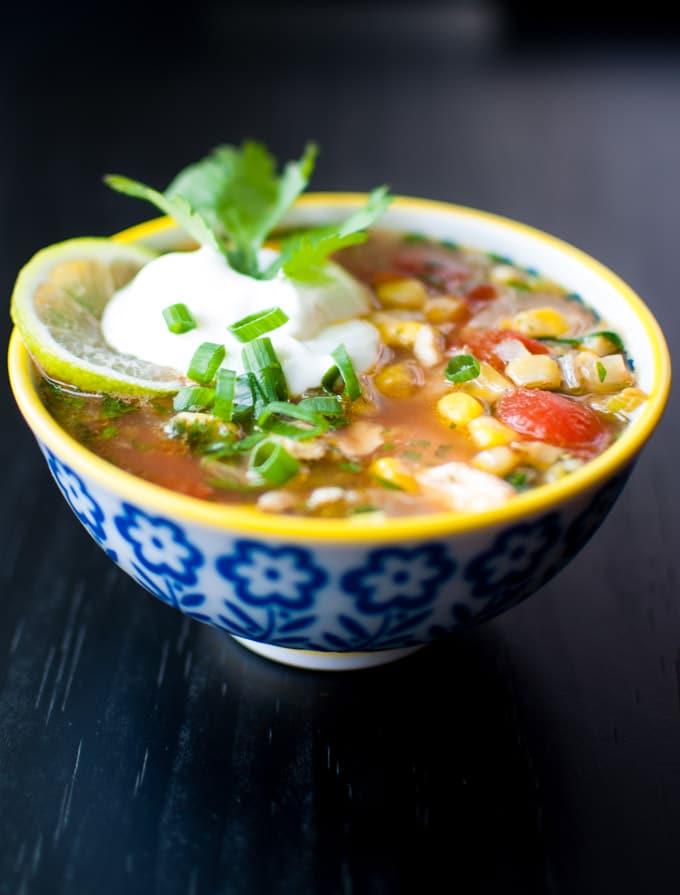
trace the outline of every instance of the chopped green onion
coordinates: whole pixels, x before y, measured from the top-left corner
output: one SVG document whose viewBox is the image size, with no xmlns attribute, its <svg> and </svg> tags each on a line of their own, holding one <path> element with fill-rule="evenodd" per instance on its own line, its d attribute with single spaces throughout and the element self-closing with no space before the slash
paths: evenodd
<svg viewBox="0 0 680 895">
<path fill-rule="evenodd" d="M 329 396 L 317 396 L 305 398 L 300 401 L 297 406 L 311 410 L 326 416 L 340 416 L 344 415 L 344 410 L 342 402 L 339 396 Z"/>
<path fill-rule="evenodd" d="M 308 409 L 317 413 L 327 420 L 332 428 L 339 428 L 348 425 L 349 421 L 345 415 L 345 409 L 340 396 L 334 395 L 318 396 L 306 398 L 299 401 L 297 406 L 301 408 Z"/>
<path fill-rule="evenodd" d="M 242 356 L 245 369 L 255 375 L 258 384 L 267 403 L 276 400 L 286 401 L 288 394 L 288 389 L 284 373 L 270 339 L 266 336 L 254 340 L 244 345 L 242 352 Z"/>
<path fill-rule="evenodd" d="M 582 344 L 583 340 L 582 338 L 551 337 L 549 336 L 536 336 L 536 340 L 540 342 L 544 342 L 567 345 L 574 347 L 578 347 Z"/>
<path fill-rule="evenodd" d="M 204 465 L 205 471 L 217 473 L 206 478 L 206 482 L 211 486 L 220 489 L 244 493 L 252 492 L 263 488 L 265 482 L 260 478 L 253 480 L 248 480 L 247 476 L 242 468 L 231 466 L 226 463 L 218 464 L 214 462 L 214 458 L 202 458 L 207 461 Z"/>
<path fill-rule="evenodd" d="M 587 345 L 589 341 L 599 338 L 604 338 L 611 343 L 618 352 L 625 353 L 625 347 L 623 341 L 617 333 L 610 331 L 600 331 L 584 335 L 581 340 L 583 344 Z"/>
<path fill-rule="evenodd" d="M 247 343 L 266 333 L 278 328 L 287 322 L 289 318 L 281 308 L 274 307 L 249 315 L 226 327 L 240 342 Z"/>
<path fill-rule="evenodd" d="M 182 334 L 196 328 L 196 324 L 186 304 L 182 303 L 175 303 L 163 309 L 162 313 L 169 331 L 175 334 Z"/>
<path fill-rule="evenodd" d="M 202 447 L 202 452 L 207 458 L 220 460 L 228 457 L 232 457 L 239 452 L 237 447 L 239 443 L 236 433 L 229 433 L 209 443 Z"/>
<path fill-rule="evenodd" d="M 343 395 L 353 401 L 360 397 L 362 393 L 361 386 L 350 357 L 344 344 L 340 344 L 331 354 L 336 364 L 325 373 L 321 381 L 322 387 L 328 392 L 332 392 L 338 377 L 342 378 L 344 385 Z"/>
<path fill-rule="evenodd" d="M 189 378 L 203 385 L 208 385 L 214 380 L 216 372 L 225 357 L 226 351 L 224 346 L 216 343 L 208 342 L 203 342 L 196 350 L 191 359 L 187 373 Z"/>
<path fill-rule="evenodd" d="M 276 401 L 267 405 L 259 416 L 257 422 L 258 426 L 270 432 L 299 440 L 307 440 L 323 433 L 328 429 L 329 425 L 322 415 L 316 412 L 292 403 Z M 307 425 L 303 426 L 286 421 L 280 417 L 286 417 L 290 420 L 298 420 Z"/>
<path fill-rule="evenodd" d="M 270 402 L 274 400 L 286 401 L 289 395 L 287 384 L 283 370 L 281 366 L 277 365 L 264 368 L 260 370 L 258 382 L 264 397 L 265 401 Z"/>
<path fill-rule="evenodd" d="M 242 350 L 242 356 L 246 369 L 256 374 L 262 369 L 274 365 L 280 365 L 279 361 L 271 341 L 268 337 L 262 337 L 245 344 Z"/>
<path fill-rule="evenodd" d="M 460 354 L 452 357 L 447 366 L 445 372 L 445 377 L 448 381 L 456 383 L 466 382 L 475 378 L 480 375 L 480 363 L 473 355 L 467 354 Z"/>
<path fill-rule="evenodd" d="M 617 333 L 610 331 L 596 331 L 576 338 L 538 337 L 538 341 L 559 344 L 568 345 L 574 347 L 585 346 L 599 338 L 603 338 L 609 341 L 617 352 L 625 353 L 625 347 L 623 341 Z"/>
<path fill-rule="evenodd" d="M 203 452 L 213 459 L 230 459 L 240 454 L 245 454 L 250 452 L 255 446 L 269 436 L 263 432 L 253 432 L 240 439 L 236 436 L 232 438 L 225 438 L 218 442 L 214 442 Z"/>
<path fill-rule="evenodd" d="M 300 465 L 296 459 L 288 453 L 279 442 L 269 439 L 265 439 L 256 446 L 251 455 L 249 467 L 251 472 L 273 485 L 282 485 L 298 472 Z"/>
<path fill-rule="evenodd" d="M 215 391 L 211 388 L 196 386 L 186 386 L 178 391 L 173 400 L 173 407 L 175 411 L 202 411 L 210 408 L 213 404 L 215 396 Z"/>
<path fill-rule="evenodd" d="M 344 471 L 354 473 L 360 473 L 362 470 L 362 465 L 356 462 L 344 462 L 339 464 L 339 468 Z"/>
<path fill-rule="evenodd" d="M 252 373 L 244 373 L 237 376 L 235 384 L 234 401 L 232 415 L 232 420 L 241 423 L 248 423 L 253 414 L 254 406 L 256 404 L 258 395 L 256 379 Z"/>
<path fill-rule="evenodd" d="M 505 480 L 514 487 L 517 491 L 525 490 L 528 484 L 528 478 L 526 472 L 520 470 L 516 470 L 505 476 Z"/>
<path fill-rule="evenodd" d="M 234 401 L 236 390 L 236 386 L 237 376 L 235 371 L 223 368 L 217 370 L 215 389 L 215 397 L 213 409 L 214 415 L 223 420 L 228 421 L 232 420 L 234 412 Z"/>
<path fill-rule="evenodd" d="M 265 433 L 256 431 L 251 433 L 243 438 L 237 443 L 239 452 L 246 453 L 268 437 Z"/>
<path fill-rule="evenodd" d="M 607 370 L 605 366 L 601 362 L 597 362 L 596 367 L 598 375 L 598 378 L 601 383 L 606 379 L 607 375 Z"/>
</svg>

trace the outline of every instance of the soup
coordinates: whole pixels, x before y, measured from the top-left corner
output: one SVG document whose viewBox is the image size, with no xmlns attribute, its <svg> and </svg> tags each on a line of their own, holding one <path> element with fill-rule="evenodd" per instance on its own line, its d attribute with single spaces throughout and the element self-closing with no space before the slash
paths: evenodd
<svg viewBox="0 0 680 895">
<path fill-rule="evenodd" d="M 267 334 L 241 340 L 265 361 L 229 371 L 229 355 L 203 355 L 216 368 L 192 380 L 177 395 L 140 397 L 76 394 L 45 378 L 40 393 L 51 414 L 74 438 L 102 458 L 143 479 L 190 496 L 217 503 L 249 503 L 266 512 L 335 518 L 367 513 L 401 516 L 446 511 L 480 511 L 503 505 L 520 492 L 555 481 L 597 456 L 616 439 L 646 396 L 636 386 L 634 368 L 618 335 L 576 296 L 536 272 L 482 251 L 410 234 L 375 229 L 364 243 L 339 250 L 333 260 L 364 289 L 369 305 L 359 317 L 366 332 L 375 333 L 376 356 L 365 369 L 351 363 L 348 350 L 333 352 L 333 365 L 299 392 L 289 389 Z M 228 413 L 221 404 L 220 380 L 229 378 Z"/>
</svg>

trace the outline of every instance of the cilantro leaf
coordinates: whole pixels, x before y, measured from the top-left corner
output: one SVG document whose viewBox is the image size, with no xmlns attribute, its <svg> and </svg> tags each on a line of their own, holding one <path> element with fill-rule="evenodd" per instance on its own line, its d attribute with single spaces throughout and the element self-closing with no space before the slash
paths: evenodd
<svg viewBox="0 0 680 895">
<path fill-rule="evenodd" d="M 225 254 L 224 247 L 216 237 L 214 232 L 202 213 L 194 209 L 186 199 L 178 195 L 169 197 L 142 183 L 120 175 L 107 175 L 104 179 L 108 186 L 119 192 L 149 201 L 166 214 L 170 216 L 194 239 L 202 245 L 210 245 Z"/>
<path fill-rule="evenodd" d="M 119 192 L 149 201 L 164 213 L 172 217 L 186 233 L 202 245 L 209 245 L 224 255 L 232 269 L 254 278 L 270 279 L 282 269 L 287 276 L 302 282 L 325 282 L 328 278 L 327 257 L 342 248 L 366 241 L 365 231 L 386 209 L 393 199 L 386 186 L 377 188 L 370 194 L 367 204 L 340 223 L 310 230 L 285 240 L 279 258 L 262 271 L 259 266 L 258 252 L 267 238 L 307 186 L 315 164 L 318 149 L 314 143 L 308 144 L 299 160 L 288 162 L 278 176 L 276 159 L 262 144 L 247 140 L 240 148 L 227 145 L 219 146 L 203 159 L 183 169 L 163 192 L 121 175 L 107 175 L 104 182 Z"/>
<path fill-rule="evenodd" d="M 314 167 L 317 151 L 315 144 L 308 144 L 299 160 L 288 162 L 279 178 L 276 171 L 276 160 L 262 144 L 248 140 L 240 149 L 225 145 L 217 147 L 210 155 L 179 172 L 164 194 L 169 197 L 182 196 L 197 211 L 201 213 L 218 235 L 230 242 L 226 255 L 232 267 L 242 273 L 256 277 L 260 276 L 257 253 L 268 236 L 306 187 Z"/>
<path fill-rule="evenodd" d="M 264 272 L 263 277 L 271 277 L 281 269 L 290 278 L 304 282 L 323 282 L 329 278 L 325 266 L 329 255 L 345 247 L 365 242 L 367 238 L 366 229 L 374 223 L 386 210 L 393 198 L 386 186 L 381 186 L 372 191 L 365 206 L 359 209 L 339 224 L 313 229 L 292 237 L 284 242 L 280 257 Z"/>
</svg>

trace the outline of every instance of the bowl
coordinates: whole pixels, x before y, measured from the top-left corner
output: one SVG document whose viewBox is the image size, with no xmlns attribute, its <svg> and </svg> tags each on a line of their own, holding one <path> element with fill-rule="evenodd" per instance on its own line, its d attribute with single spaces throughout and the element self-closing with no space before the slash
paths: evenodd
<svg viewBox="0 0 680 895">
<path fill-rule="evenodd" d="M 360 515 L 348 520 L 310 519 L 271 515 L 250 507 L 213 505 L 140 480 L 93 455 L 61 429 L 41 404 L 30 358 L 15 330 L 9 352 L 10 379 L 18 406 L 34 434 L 55 481 L 78 520 L 106 553 L 147 592 L 195 620 L 215 626 L 261 656 L 302 668 L 344 670 L 374 666 L 400 659 L 446 633 L 487 620 L 536 592 L 580 551 L 611 509 L 663 411 L 670 383 L 670 360 L 661 330 L 645 304 L 618 276 L 582 251 L 534 228 L 485 212 L 428 200 L 399 197 L 381 221 L 381 227 L 420 233 L 492 252 L 553 279 L 579 296 L 620 332 L 635 363 L 639 386 L 650 395 L 620 437 L 602 454 L 559 481 L 520 494 L 499 509 L 389 519 L 378 525 Z M 293 226 L 317 225 L 340 219 L 366 200 L 357 194 L 309 194 L 298 202 L 285 222 Z M 183 234 L 169 219 L 157 219 L 117 234 L 114 239 L 167 250 L 178 244 Z"/>
</svg>

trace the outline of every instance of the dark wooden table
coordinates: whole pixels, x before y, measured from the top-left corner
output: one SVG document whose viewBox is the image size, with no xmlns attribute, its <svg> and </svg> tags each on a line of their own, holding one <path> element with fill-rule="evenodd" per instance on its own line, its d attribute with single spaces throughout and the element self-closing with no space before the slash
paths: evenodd
<svg viewBox="0 0 680 895">
<path fill-rule="evenodd" d="M 297 671 L 258 659 L 224 636 L 154 601 L 110 563 L 80 527 L 58 493 L 5 385 L 2 390 L 2 546 L 0 616 L 0 895 L 373 895 L 420 892 L 493 893 L 674 893 L 680 890 L 680 593 L 678 404 L 675 397 L 609 520 L 569 568 L 525 604 L 480 628 L 382 669 L 337 675 Z M 586 42 L 558 41 L 547 27 L 531 41 L 505 27 L 488 6 L 353 5 L 290 7 L 284 17 L 253 3 L 235 16 L 218 2 L 179 16 L 126 1 L 94 15 L 83 3 L 53 11 L 26 4 L 6 14 L 0 41 L 0 279 L 7 302 L 16 270 L 38 247 L 70 236 L 107 234 L 143 218 L 146 209 L 103 188 L 100 174 L 117 170 L 163 187 L 177 169 L 220 142 L 257 136 L 289 159 L 313 136 L 323 147 L 314 188 L 362 190 L 386 181 L 398 192 L 460 202 L 520 219 L 568 239 L 614 268 L 647 300 L 676 349 L 680 317 L 680 46 L 671 40 L 615 41 L 598 31 Z"/>
</svg>

